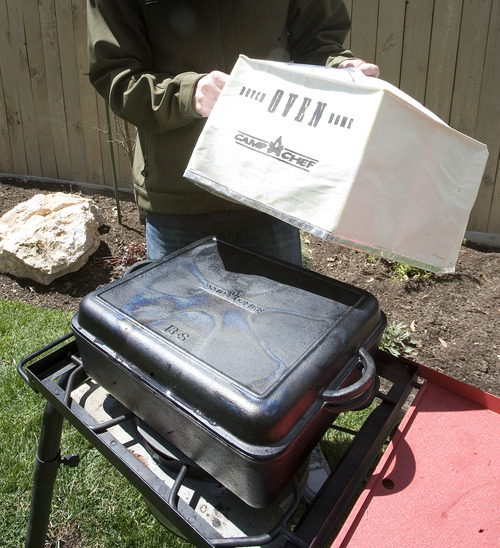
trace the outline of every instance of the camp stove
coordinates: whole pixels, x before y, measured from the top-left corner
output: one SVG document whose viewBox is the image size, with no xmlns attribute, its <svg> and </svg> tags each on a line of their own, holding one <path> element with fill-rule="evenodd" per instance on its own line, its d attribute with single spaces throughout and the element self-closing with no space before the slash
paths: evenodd
<svg viewBox="0 0 500 548">
<path fill-rule="evenodd" d="M 29 538 L 45 530 L 50 503 L 46 481 L 57 473 L 60 431 L 63 417 L 73 423 L 141 492 L 149 508 L 159 521 L 197 546 L 293 545 L 303 547 L 326 539 L 335 520 L 329 515 L 342 510 L 387 436 L 408 393 L 416 368 L 396 362 L 377 351 L 387 321 L 375 297 L 367 291 L 285 262 L 209 237 L 194 243 L 162 259 L 135 265 L 121 278 L 85 296 L 71 323 L 73 340 L 19 371 L 48 401 L 37 461 Z M 308 473 L 309 455 L 341 412 L 366 408 L 377 396 L 382 402 L 356 443 L 350 457 L 344 459 L 295 526 Z M 393 383 L 388 393 L 379 389 L 383 376 Z M 379 425 L 380 413 L 387 416 Z"/>
<path fill-rule="evenodd" d="M 63 422 L 67 419 L 141 493 L 152 512 L 161 523 L 196 546 L 280 546 L 323 547 L 330 540 L 368 471 L 400 417 L 402 408 L 416 381 L 418 366 L 409 361 L 378 351 L 374 355 L 377 373 L 383 388 L 376 393 L 376 405 L 314 500 L 307 505 L 301 501 L 301 484 L 307 475 L 302 466 L 282 494 L 267 508 L 252 508 L 212 478 L 120 403 L 86 373 L 72 333 L 25 358 L 18 366 L 19 373 L 29 385 L 47 400 L 36 459 L 26 547 L 44 547 L 50 511 L 53 487 L 60 464 L 78 465 L 77 455 L 61 458 L 60 443 Z"/>
</svg>

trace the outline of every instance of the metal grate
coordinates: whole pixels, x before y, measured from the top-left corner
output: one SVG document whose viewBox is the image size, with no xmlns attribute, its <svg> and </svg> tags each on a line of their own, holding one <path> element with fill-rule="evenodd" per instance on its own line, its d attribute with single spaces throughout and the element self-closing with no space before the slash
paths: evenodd
<svg viewBox="0 0 500 548">
<path fill-rule="evenodd" d="M 403 406 L 414 385 L 418 370 L 417 364 L 380 352 L 376 354 L 377 371 L 387 389 L 377 395 L 378 404 L 354 438 L 349 448 L 313 502 L 306 507 L 301 503 L 297 478 L 291 489 L 291 494 L 271 508 L 262 510 L 251 508 L 215 481 L 193 478 L 186 465 L 174 472 L 155 461 L 141 439 L 133 439 L 137 433 L 133 415 L 87 376 L 81 363 L 76 343 L 68 335 L 24 359 L 17 369 L 27 383 L 47 400 L 35 465 L 34 481 L 26 547 L 44 546 L 49 517 L 53 486 L 61 460 L 59 448 L 63 421 L 68 420 L 142 494 L 151 510 L 161 523 L 177 531 L 195 546 L 224 546 L 315 547 L 324 546 L 335 532 L 348 506 L 399 418 Z M 78 460 L 73 456 L 66 462 L 76 466 Z M 95 408 L 104 409 L 104 415 L 96 416 Z M 100 405 L 92 406 L 92 399 L 100 399 Z M 221 507 L 232 509 L 225 513 Z"/>
</svg>

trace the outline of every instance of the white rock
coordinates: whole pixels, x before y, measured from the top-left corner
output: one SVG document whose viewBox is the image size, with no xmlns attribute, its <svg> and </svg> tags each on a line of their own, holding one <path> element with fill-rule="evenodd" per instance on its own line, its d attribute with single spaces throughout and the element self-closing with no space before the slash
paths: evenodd
<svg viewBox="0 0 500 548">
<path fill-rule="evenodd" d="M 31 279 L 44 285 L 49 285 L 53 280 L 66 274 L 80 269 L 100 245 L 99 227 L 103 224 L 104 218 L 93 201 L 88 198 L 66 193 L 40 194 L 18 205 L 0 218 L 0 272 Z"/>
</svg>

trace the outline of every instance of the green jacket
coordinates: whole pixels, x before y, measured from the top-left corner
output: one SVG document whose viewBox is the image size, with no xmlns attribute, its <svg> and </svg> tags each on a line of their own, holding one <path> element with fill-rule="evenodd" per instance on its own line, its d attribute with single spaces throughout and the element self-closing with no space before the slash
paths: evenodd
<svg viewBox="0 0 500 548">
<path fill-rule="evenodd" d="M 139 207 L 156 213 L 173 215 L 200 214 L 244 207 L 209 194 L 182 176 L 205 121 L 193 110 L 193 95 L 198 80 L 213 69 L 230 72 L 240 53 L 252 58 L 335 66 L 344 59 L 354 57 L 342 44 L 351 25 L 343 0 L 88 0 L 89 71 L 91 83 L 108 102 L 115 113 L 138 128 L 133 173 L 135 191 Z"/>
</svg>

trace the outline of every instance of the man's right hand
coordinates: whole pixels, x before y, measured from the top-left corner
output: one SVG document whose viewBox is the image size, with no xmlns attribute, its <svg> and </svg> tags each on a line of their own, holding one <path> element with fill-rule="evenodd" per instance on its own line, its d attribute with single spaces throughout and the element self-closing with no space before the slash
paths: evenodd
<svg viewBox="0 0 500 548">
<path fill-rule="evenodd" d="M 198 82 L 194 96 L 194 108 L 197 113 L 204 117 L 208 117 L 212 110 L 222 90 L 226 83 L 228 78 L 228 74 L 218 71 L 214 71 L 201 78 Z"/>
</svg>

